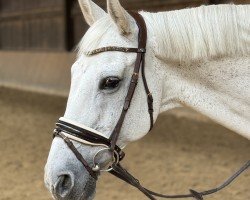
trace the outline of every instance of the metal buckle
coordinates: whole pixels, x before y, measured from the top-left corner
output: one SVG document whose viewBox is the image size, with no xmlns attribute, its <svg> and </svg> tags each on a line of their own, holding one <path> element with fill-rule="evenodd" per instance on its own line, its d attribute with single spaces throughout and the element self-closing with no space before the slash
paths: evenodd
<svg viewBox="0 0 250 200">
<path fill-rule="evenodd" d="M 108 172 L 114 169 L 111 166 L 114 164 L 118 164 L 120 160 L 120 156 L 118 152 L 116 151 L 111 151 L 110 148 L 104 148 L 100 150 L 94 155 L 93 160 L 94 167 L 93 165 L 92 169 L 93 171 L 98 172 Z M 109 165 L 109 162 L 108 165 L 104 166 L 99 166 L 101 165 L 96 162 L 96 157 L 101 153 L 106 151 L 110 151 L 108 152 L 112 153 L 112 160 Z"/>
<path fill-rule="evenodd" d="M 139 48 L 137 52 L 140 53 L 146 53 L 146 49 L 144 48 Z"/>
</svg>

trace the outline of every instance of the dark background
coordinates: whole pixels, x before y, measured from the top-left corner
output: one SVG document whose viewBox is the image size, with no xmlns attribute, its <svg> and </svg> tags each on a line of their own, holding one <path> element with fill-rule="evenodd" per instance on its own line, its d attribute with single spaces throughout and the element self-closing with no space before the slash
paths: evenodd
<svg viewBox="0 0 250 200">
<path fill-rule="evenodd" d="M 88 27 L 84 21 L 77 0 L 0 0 L 0 50 L 24 50 L 63 51 L 72 51 Z M 188 7 L 198 6 L 202 4 L 215 4 L 229 2 L 224 0 L 155 0 L 121 0 L 122 5 L 129 10 L 163 11 L 166 10 L 178 9 Z M 96 0 L 95 2 L 104 8 L 106 7 L 106 1 L 102 0 Z M 250 0 L 235 0 L 234 3 L 249 3 Z"/>
</svg>

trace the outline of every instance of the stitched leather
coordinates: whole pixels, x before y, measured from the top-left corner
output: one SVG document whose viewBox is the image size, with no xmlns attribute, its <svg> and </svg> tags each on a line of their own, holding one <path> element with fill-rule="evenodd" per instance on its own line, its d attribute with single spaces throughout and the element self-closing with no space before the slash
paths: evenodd
<svg viewBox="0 0 250 200">
<path fill-rule="evenodd" d="M 113 150 L 117 142 L 122 126 L 124 122 L 127 111 L 129 108 L 136 88 L 139 76 L 140 68 L 142 71 L 142 77 L 145 90 L 146 94 L 148 97 L 147 104 L 148 102 L 148 109 L 150 117 L 150 130 L 152 129 L 153 125 L 153 100 L 152 95 L 147 94 L 151 94 L 148 87 L 145 75 L 145 55 L 146 51 L 143 50 L 146 49 L 147 35 L 147 30 L 145 22 L 143 18 L 140 14 L 134 12 L 130 12 L 130 14 L 135 20 L 139 29 L 138 36 L 138 50 L 142 50 L 141 52 L 137 52 L 137 55 L 134 69 L 127 94 L 122 112 L 118 121 L 110 137 L 111 145 L 111 150 Z"/>
</svg>

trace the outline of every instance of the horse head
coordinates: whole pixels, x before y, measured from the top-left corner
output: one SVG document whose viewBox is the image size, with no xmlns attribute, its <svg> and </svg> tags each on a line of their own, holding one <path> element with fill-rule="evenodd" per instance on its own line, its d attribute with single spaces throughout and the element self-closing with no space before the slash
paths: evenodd
<svg viewBox="0 0 250 200">
<path fill-rule="evenodd" d="M 80 42 L 77 60 L 73 65 L 71 71 L 71 87 L 64 118 L 89 127 L 101 133 L 104 137 L 109 138 L 121 114 L 125 99 L 131 79 L 136 59 L 136 53 L 130 53 L 111 51 L 89 56 L 88 52 L 102 47 L 115 46 L 129 48 L 137 48 L 138 44 L 138 28 L 134 19 L 121 5 L 118 0 L 107 0 L 107 13 L 90 0 L 78 0 L 86 22 L 91 26 Z M 96 181 L 88 172 L 77 159 L 61 138 L 56 137 L 53 141 L 45 169 L 45 183 L 55 199 L 73 200 L 74 199 L 93 199 L 96 187 Z M 150 117 L 148 114 L 147 99 L 141 74 L 139 74 L 137 86 L 129 109 L 123 122 L 117 143 L 118 146 L 122 148 L 131 142 L 139 139 L 148 133 L 150 126 Z M 153 49 L 154 43 L 150 38 L 147 42 L 147 49 L 145 67 L 147 82 L 154 96 L 154 120 L 159 112 L 161 101 L 161 88 L 162 83 L 160 78 L 161 74 L 157 68 Z M 74 145 L 89 165 L 93 164 L 93 157 L 100 151 L 100 147 L 91 145 L 86 145 L 73 141 Z M 112 158 L 108 155 L 103 154 L 98 163 L 107 162 Z M 156 77 L 149 74 L 158 74 Z"/>
</svg>

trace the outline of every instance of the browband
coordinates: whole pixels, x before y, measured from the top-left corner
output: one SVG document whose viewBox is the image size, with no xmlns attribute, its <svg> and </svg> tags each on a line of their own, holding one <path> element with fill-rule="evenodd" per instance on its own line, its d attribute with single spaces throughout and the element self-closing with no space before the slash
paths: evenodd
<svg viewBox="0 0 250 200">
<path fill-rule="evenodd" d="M 144 48 L 139 48 L 141 49 L 135 48 L 129 48 L 123 47 L 111 46 L 107 46 L 109 47 L 104 47 L 96 49 L 92 51 L 86 52 L 85 55 L 90 56 L 105 52 L 110 51 L 115 51 L 129 53 L 146 53 L 146 49 Z"/>
</svg>

